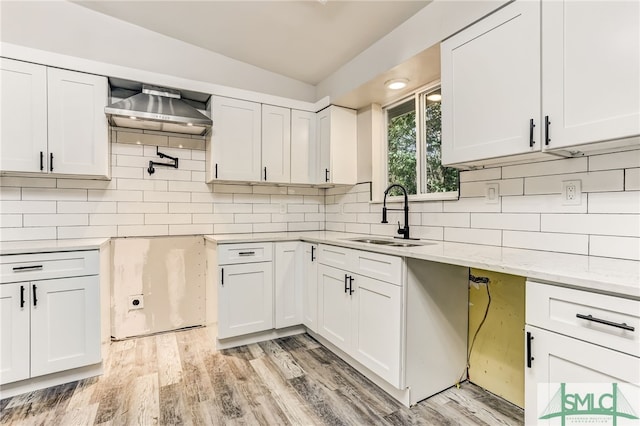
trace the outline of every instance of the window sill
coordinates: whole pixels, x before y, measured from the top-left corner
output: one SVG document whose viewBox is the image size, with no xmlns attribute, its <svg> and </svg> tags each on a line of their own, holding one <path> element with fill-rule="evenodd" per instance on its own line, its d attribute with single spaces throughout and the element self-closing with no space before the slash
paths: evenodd
<svg viewBox="0 0 640 426">
<path fill-rule="evenodd" d="M 425 194 L 421 194 L 409 195 L 408 198 L 409 202 L 439 201 L 444 201 L 459 200 L 459 191 L 451 191 L 453 192 L 448 192 Z M 405 201 L 403 196 L 388 196 L 387 199 L 387 203 L 396 203 Z M 371 200 L 369 204 L 383 204 L 383 198 Z"/>
</svg>

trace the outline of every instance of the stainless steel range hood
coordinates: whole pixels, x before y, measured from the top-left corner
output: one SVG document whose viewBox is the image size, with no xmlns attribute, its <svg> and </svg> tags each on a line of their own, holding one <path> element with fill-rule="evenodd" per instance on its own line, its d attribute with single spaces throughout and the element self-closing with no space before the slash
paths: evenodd
<svg viewBox="0 0 640 426">
<path fill-rule="evenodd" d="M 142 93 L 116 87 L 112 87 L 112 99 L 124 93 L 128 96 L 105 107 L 105 112 L 113 126 L 120 127 L 182 133 L 194 135 L 204 135 L 212 125 L 212 120 L 190 104 L 197 103 L 182 98 L 180 91 L 171 89 L 142 85 Z"/>
</svg>

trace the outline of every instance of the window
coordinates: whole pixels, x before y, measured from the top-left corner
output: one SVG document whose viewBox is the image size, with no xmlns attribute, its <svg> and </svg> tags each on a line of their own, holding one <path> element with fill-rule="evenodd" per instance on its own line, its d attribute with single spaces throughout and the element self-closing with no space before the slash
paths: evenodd
<svg viewBox="0 0 640 426">
<path fill-rule="evenodd" d="M 387 186 L 393 183 L 398 183 L 404 186 L 409 194 L 418 196 L 425 199 L 449 199 L 458 197 L 458 170 L 450 168 L 441 165 L 441 103 L 440 87 L 436 86 L 419 92 L 385 108 L 386 120 Z M 390 195 L 402 195 L 401 191 L 394 187 Z"/>
</svg>

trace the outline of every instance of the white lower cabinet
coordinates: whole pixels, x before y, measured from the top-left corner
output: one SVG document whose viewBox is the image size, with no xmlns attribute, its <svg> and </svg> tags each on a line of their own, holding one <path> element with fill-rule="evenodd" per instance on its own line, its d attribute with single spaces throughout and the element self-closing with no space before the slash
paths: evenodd
<svg viewBox="0 0 640 426">
<path fill-rule="evenodd" d="M 99 275 L 94 275 L 27 281 L 19 281 L 20 274 L 36 274 L 45 275 L 50 268 L 55 274 L 56 264 L 70 258 L 89 258 L 93 257 L 74 256 L 72 252 L 43 255 L 48 260 L 38 261 L 38 255 L 14 256 L 3 256 L 0 262 L 15 274 L 3 274 L 3 282 L 0 286 L 0 385 L 57 372 L 99 363 L 101 359 L 100 332 L 100 300 Z M 78 274 L 95 273 L 92 260 Z"/>
<path fill-rule="evenodd" d="M 302 259 L 301 263 L 302 267 L 302 274 L 301 278 L 303 290 L 302 293 L 303 298 L 302 307 L 303 324 L 310 330 L 314 332 L 318 332 L 318 260 L 318 245 L 310 243 L 302 242 L 300 248 L 302 255 Z"/>
<path fill-rule="evenodd" d="M 613 385 L 617 386 L 618 411 L 624 411 L 623 398 L 633 407 L 640 407 L 640 356 L 639 339 L 640 301 L 604 295 L 528 281 L 527 288 L 525 343 L 525 421 L 526 425 L 553 424 L 559 418 L 540 419 L 547 415 L 559 412 L 561 407 L 565 407 L 565 415 L 572 416 L 576 394 L 584 400 L 581 404 L 586 404 L 590 394 L 594 395 L 596 406 L 604 392 L 612 395 Z M 559 392 L 563 383 L 564 392 Z"/>
<path fill-rule="evenodd" d="M 220 271 L 218 337 L 223 339 L 267 330 L 273 328 L 273 279 L 272 262 L 257 262 L 244 264 L 222 265 Z"/>
<path fill-rule="evenodd" d="M 280 242 L 275 244 L 275 278 L 274 282 L 275 292 L 275 328 L 278 329 L 301 324 L 302 322 L 302 302 L 303 298 L 302 273 L 302 265 L 300 261 L 301 251 L 300 252 L 301 243 L 296 241 L 292 242 Z"/>
<path fill-rule="evenodd" d="M 400 286 L 321 264 L 319 268 L 318 291 L 318 333 L 332 343 L 382 378 L 397 388 L 401 385 L 400 381 L 402 313 L 402 290 Z"/>
</svg>

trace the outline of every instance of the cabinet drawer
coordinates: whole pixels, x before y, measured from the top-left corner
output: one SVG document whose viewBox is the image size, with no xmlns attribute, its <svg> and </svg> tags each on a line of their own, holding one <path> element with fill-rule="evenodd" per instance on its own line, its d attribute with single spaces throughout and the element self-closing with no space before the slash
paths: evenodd
<svg viewBox="0 0 640 426">
<path fill-rule="evenodd" d="M 99 254 L 97 250 L 92 250 L 88 251 L 78 251 L 0 256 L 0 283 L 18 282 L 78 276 L 96 275 L 99 274 Z"/>
<path fill-rule="evenodd" d="M 218 246 L 218 261 L 219 265 L 233 264 L 250 263 L 272 261 L 272 243 L 250 243 L 244 244 L 226 244 Z"/>
<path fill-rule="evenodd" d="M 353 251 L 347 248 L 320 244 L 318 251 L 318 259 L 319 263 L 341 269 L 350 270 L 352 266 L 353 258 Z"/>
<path fill-rule="evenodd" d="M 636 356 L 640 356 L 640 301 L 605 295 L 528 281 L 526 289 L 526 323 L 532 325 L 599 345 Z"/>
<path fill-rule="evenodd" d="M 364 251 L 354 251 L 354 259 L 353 272 L 362 275 L 379 280 L 397 285 L 401 285 L 402 281 L 402 258 L 399 257 Z"/>
</svg>

